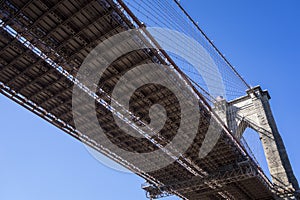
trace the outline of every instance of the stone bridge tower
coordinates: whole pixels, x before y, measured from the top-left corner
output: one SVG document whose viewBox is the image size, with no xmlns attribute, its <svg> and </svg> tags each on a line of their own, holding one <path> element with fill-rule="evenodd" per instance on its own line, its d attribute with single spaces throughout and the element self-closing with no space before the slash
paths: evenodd
<svg viewBox="0 0 300 200">
<path fill-rule="evenodd" d="M 292 169 L 284 144 L 278 130 L 269 104 L 270 96 L 268 91 L 263 91 L 259 85 L 247 91 L 247 95 L 234 100 L 230 102 L 227 102 L 223 99 L 219 98 L 215 106 L 215 110 L 235 136 L 240 140 L 246 128 L 252 128 L 258 133 L 262 144 L 267 161 L 273 184 L 277 187 L 278 190 L 294 191 L 295 195 L 284 199 L 296 199 L 299 191 L 299 186 Z"/>
</svg>

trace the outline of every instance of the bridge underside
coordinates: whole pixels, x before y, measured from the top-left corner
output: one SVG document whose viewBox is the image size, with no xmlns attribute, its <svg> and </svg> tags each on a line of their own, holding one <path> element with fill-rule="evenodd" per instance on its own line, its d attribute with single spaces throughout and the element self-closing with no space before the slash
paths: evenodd
<svg viewBox="0 0 300 200">
<path fill-rule="evenodd" d="M 136 27 L 127 16 L 118 4 L 112 1 L 62 0 L 41 1 L 5 0 L 1 2 L 0 18 L 5 23 L 0 30 L 0 92 L 76 138 L 81 140 L 104 154 L 111 156 L 110 153 L 100 148 L 101 141 L 90 127 L 89 117 L 90 113 L 83 114 L 80 120 L 86 125 L 81 129 L 85 139 L 77 131 L 74 122 L 72 111 L 72 91 L 75 84 L 42 57 L 37 55 L 31 47 L 22 43 L 21 36 L 41 51 L 50 59 L 70 74 L 75 76 L 84 59 L 95 46 L 107 38 L 117 33 Z M 184 155 L 166 167 L 152 172 L 144 172 L 142 163 L 134 163 L 140 166 L 140 170 L 138 171 L 117 158 L 111 157 L 147 180 L 152 185 L 144 188 L 155 197 L 162 192 L 167 192 L 189 199 L 275 199 L 272 186 L 258 168 L 226 131 L 222 128 L 220 140 L 206 158 L 200 159 L 198 154 L 210 122 L 221 126 L 213 116 L 205 103 L 200 100 L 199 105 L 201 117 L 197 135 L 194 142 Z M 149 121 L 149 107 L 155 103 L 159 103 L 164 106 L 168 114 L 168 119 L 161 133 L 166 140 L 157 140 L 159 144 L 166 145 L 176 134 L 176 128 L 180 122 L 180 108 L 176 100 L 168 90 L 155 85 L 147 85 L 135 93 L 132 99 L 133 111 L 145 122 Z M 108 67 L 98 84 L 107 94 L 111 94 L 116 83 L 123 74 L 137 65 L 144 63 L 165 63 L 165 58 L 152 49 L 141 49 L 127 54 L 121 57 Z M 128 151 L 137 152 L 151 152 L 158 147 L 145 138 L 138 139 L 125 134 L 114 122 L 113 114 L 105 107 L 95 101 L 98 120 L 108 137 L 115 144 Z M 129 40 L 128 43 L 138 43 L 143 47 L 142 43 L 148 41 L 143 34 L 137 35 L 139 40 Z M 17 36 L 8 32 L 6 24 L 21 35 Z M 148 165 L 156 165 L 161 159 L 149 160 Z M 182 81 L 175 70 L 170 68 L 169 72 Z M 97 93 L 100 97 L 109 101 L 103 94 Z M 97 143 L 90 143 L 91 139 Z"/>
</svg>

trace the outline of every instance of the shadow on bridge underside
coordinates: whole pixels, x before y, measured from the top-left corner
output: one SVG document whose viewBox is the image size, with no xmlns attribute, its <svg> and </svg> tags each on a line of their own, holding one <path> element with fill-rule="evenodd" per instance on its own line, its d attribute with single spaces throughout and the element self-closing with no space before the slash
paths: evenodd
<svg viewBox="0 0 300 200">
<path fill-rule="evenodd" d="M 185 199 L 277 199 L 273 186 L 264 175 L 238 142 L 234 139 L 214 114 L 208 104 L 199 92 L 199 113 L 200 117 L 197 134 L 187 151 L 167 166 L 150 172 L 143 169 L 148 165 L 155 165 L 163 159 L 170 159 L 168 154 L 163 152 L 157 159 L 145 161 L 133 160 L 116 155 L 112 148 L 102 143 L 101 137 L 94 132 L 90 121 L 91 113 L 87 112 L 90 108 L 82 101 L 80 120 L 83 127 L 75 127 L 72 109 L 72 95 L 73 87 L 80 87 L 75 78 L 82 63 L 91 50 L 106 39 L 115 34 L 131 29 L 138 28 L 138 24 L 134 23 L 119 3 L 107 0 L 91 1 L 81 0 L 77 1 L 65 0 L 59 1 L 55 0 L 46 2 L 36 1 L 4 0 L 1 4 L 0 17 L 2 21 L 0 33 L 0 81 L 1 93 L 28 109 L 72 136 L 107 156 L 147 180 L 150 185 L 143 187 L 154 197 L 158 197 L 164 192 L 177 195 Z M 152 140 L 145 138 L 136 138 L 128 135 L 116 124 L 111 110 L 98 102 L 88 94 L 84 94 L 94 102 L 98 121 L 106 135 L 113 144 L 127 151 L 140 153 L 151 152 L 159 149 L 153 141 L 164 147 L 176 136 L 176 132 L 181 122 L 180 105 L 171 91 L 156 84 L 150 84 L 142 87 L 134 93 L 131 99 L 132 112 L 139 117 L 140 121 L 149 123 L 149 110 L 152 104 L 160 104 L 165 108 L 167 115 L 166 123 L 160 132 L 161 138 L 153 136 Z M 115 84 L 126 72 L 139 65 L 149 63 L 171 65 L 169 58 L 155 47 L 144 49 L 145 43 L 152 44 L 145 33 L 137 32 L 136 36 L 137 40 L 131 38 L 125 43 L 139 45 L 141 49 L 133 51 L 120 57 L 107 68 L 99 81 L 97 88 L 101 88 L 104 92 L 96 92 L 97 97 L 109 103 Z M 199 151 L 208 128 L 212 123 L 221 136 L 211 152 L 204 158 L 199 158 Z M 178 83 L 185 83 L 180 76 L 185 76 L 179 69 L 170 67 L 167 72 L 178 78 Z"/>
</svg>

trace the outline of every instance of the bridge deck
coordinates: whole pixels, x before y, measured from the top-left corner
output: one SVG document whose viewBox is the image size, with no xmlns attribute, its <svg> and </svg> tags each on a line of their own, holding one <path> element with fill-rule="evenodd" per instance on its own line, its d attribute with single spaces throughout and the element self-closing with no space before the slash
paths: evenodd
<svg viewBox="0 0 300 200">
<path fill-rule="evenodd" d="M 49 58 L 62 67 L 69 73 L 75 76 L 84 59 L 95 46 L 107 38 L 115 34 L 135 27 L 117 4 L 111 1 L 61 0 L 41 1 L 6 0 L 1 3 L 0 19 L 40 50 Z M 199 108 L 201 115 L 198 132 L 193 144 L 183 156 L 168 166 L 153 172 L 143 172 L 144 163 L 131 160 L 130 163 L 140 168 L 140 172 L 117 158 L 113 158 L 150 182 L 156 184 L 160 183 L 159 187 L 152 190 L 167 191 L 189 199 L 273 199 L 274 195 L 271 190 L 271 186 L 255 165 L 232 139 L 223 128 L 220 139 L 217 144 L 207 157 L 200 159 L 198 154 L 210 122 L 220 126 L 205 104 L 200 101 Z M 20 38 L 15 37 L 2 27 L 0 31 L 0 73 L 1 93 L 21 104 L 56 126 L 107 155 L 110 153 L 95 144 L 81 138 L 75 126 L 72 111 L 72 90 L 75 84 L 42 58 L 34 53 L 34 49 L 22 44 Z M 158 102 L 166 108 L 168 115 L 168 119 L 160 134 L 166 139 L 157 141 L 164 146 L 175 136 L 180 119 L 180 107 L 176 99 L 168 90 L 157 85 L 147 85 L 133 95 L 132 102 L 133 111 L 145 122 L 149 122 L 148 108 Z M 140 49 L 127 54 L 121 57 L 108 67 L 99 83 L 101 87 L 107 94 L 111 94 L 115 84 L 124 73 L 142 63 L 164 63 L 165 58 L 152 49 Z M 135 152 L 150 152 L 158 148 L 154 144 L 145 138 L 137 139 L 123 132 L 114 121 L 112 113 L 106 108 L 96 102 L 96 109 L 99 122 L 112 142 L 125 150 Z M 90 126 L 90 113 L 85 113 L 80 119 L 84 125 L 81 130 L 86 137 L 101 145 L 101 140 Z M 140 40 L 128 39 L 127 44 L 139 43 L 142 47 L 142 42 L 148 42 L 144 35 L 139 34 Z M 156 160 L 149 160 L 148 165 L 155 165 L 169 155 L 165 154 Z M 179 83 L 183 81 L 171 67 L 168 71 L 176 78 Z M 101 97 L 109 101 L 103 94 L 97 93 Z M 192 171 L 198 172 L 198 176 L 190 172 Z M 82 105 L 83 111 L 88 109 Z"/>
</svg>

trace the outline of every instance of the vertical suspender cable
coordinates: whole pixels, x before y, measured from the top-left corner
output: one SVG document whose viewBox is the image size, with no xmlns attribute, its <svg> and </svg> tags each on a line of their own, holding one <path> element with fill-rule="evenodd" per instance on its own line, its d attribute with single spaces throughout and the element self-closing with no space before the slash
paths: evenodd
<svg viewBox="0 0 300 200">
<path fill-rule="evenodd" d="M 208 37 L 205 33 L 199 26 L 192 18 L 188 13 L 181 5 L 178 0 L 174 0 L 174 1 L 182 11 L 195 26 L 207 40 L 217 52 L 224 60 L 233 71 L 242 81 L 247 87 L 249 89 L 251 89 L 251 87 L 245 80 L 237 71 L 232 65 L 220 51 L 213 43 Z"/>
</svg>

